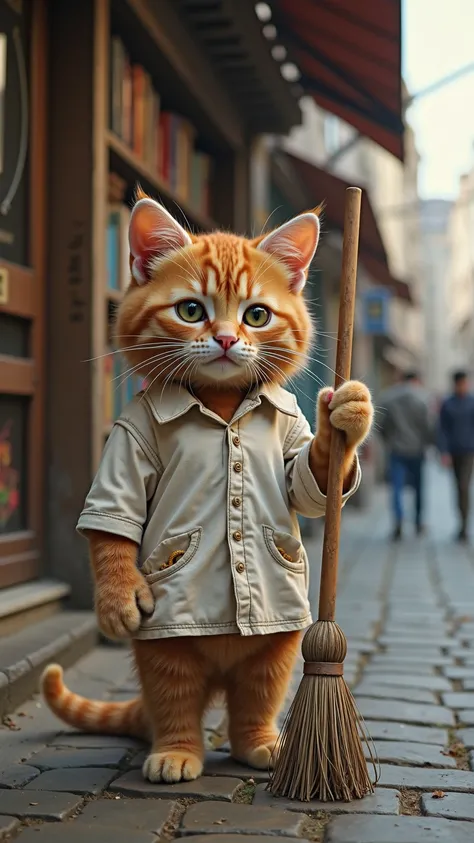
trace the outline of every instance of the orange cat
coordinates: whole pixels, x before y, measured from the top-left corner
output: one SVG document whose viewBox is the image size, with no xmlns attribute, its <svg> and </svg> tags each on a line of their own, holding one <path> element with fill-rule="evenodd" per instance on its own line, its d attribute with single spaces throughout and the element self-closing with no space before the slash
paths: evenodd
<svg viewBox="0 0 474 843">
<path fill-rule="evenodd" d="M 324 514 L 331 424 L 346 432 L 344 497 L 355 492 L 361 477 L 355 450 L 369 432 L 373 413 L 369 390 L 359 382 L 347 382 L 334 393 L 328 387 L 319 393 L 315 437 L 292 395 L 280 385 L 304 366 L 313 331 L 302 292 L 320 234 L 317 214 L 304 213 L 267 235 L 251 240 L 224 233 L 191 236 L 156 202 L 142 196 L 134 207 L 130 225 L 131 283 L 118 312 L 118 340 L 133 370 L 146 376 L 149 387 L 131 403 L 114 427 L 78 525 L 88 538 L 96 592 L 96 607 L 100 628 L 111 638 L 130 636 L 142 691 L 140 699 L 122 704 L 87 701 L 65 689 L 60 668 L 51 665 L 43 676 L 43 692 L 50 707 L 66 722 L 87 731 L 144 736 L 153 744 L 143 772 L 150 781 L 187 781 L 201 775 L 203 760 L 203 714 L 216 695 L 225 693 L 232 755 L 257 768 L 268 767 L 277 735 L 275 722 L 287 690 L 302 629 L 312 622 L 308 602 L 308 561 L 300 539 L 296 512 L 313 518 Z"/>
</svg>

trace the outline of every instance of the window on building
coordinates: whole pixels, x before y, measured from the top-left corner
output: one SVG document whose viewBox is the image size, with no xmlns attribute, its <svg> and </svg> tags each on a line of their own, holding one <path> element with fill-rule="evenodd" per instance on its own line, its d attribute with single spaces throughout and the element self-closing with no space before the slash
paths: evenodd
<svg viewBox="0 0 474 843">
<path fill-rule="evenodd" d="M 329 155 L 333 154 L 340 146 L 340 121 L 335 115 L 327 114 L 324 123 L 324 132 L 326 151 Z"/>
</svg>

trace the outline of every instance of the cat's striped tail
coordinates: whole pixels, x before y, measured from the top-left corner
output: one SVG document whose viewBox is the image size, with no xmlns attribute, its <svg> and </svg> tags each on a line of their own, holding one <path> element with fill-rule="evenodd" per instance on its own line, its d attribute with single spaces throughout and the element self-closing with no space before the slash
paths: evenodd
<svg viewBox="0 0 474 843">
<path fill-rule="evenodd" d="M 107 702 L 90 700 L 68 690 L 63 681 L 63 670 L 59 665 L 51 664 L 45 670 L 41 679 L 41 687 L 44 698 L 50 709 L 62 720 L 69 725 L 87 733 L 94 733 L 114 735 L 124 735 L 147 739 L 148 735 L 148 730 L 141 698 L 125 702 Z"/>
</svg>

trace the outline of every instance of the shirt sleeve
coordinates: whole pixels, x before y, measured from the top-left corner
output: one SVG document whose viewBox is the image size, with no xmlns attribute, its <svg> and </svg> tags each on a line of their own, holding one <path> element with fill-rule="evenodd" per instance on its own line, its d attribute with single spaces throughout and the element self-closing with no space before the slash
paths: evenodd
<svg viewBox="0 0 474 843">
<path fill-rule="evenodd" d="M 310 446 L 314 438 L 309 423 L 300 410 L 300 414 L 285 444 L 285 465 L 287 489 L 290 503 L 296 512 L 308 518 L 316 518 L 324 515 L 326 508 L 326 497 L 320 489 L 310 468 L 309 461 Z M 350 489 L 343 495 L 342 506 L 357 490 L 361 481 L 361 472 L 359 460 L 356 455 L 356 464 Z"/>
<path fill-rule="evenodd" d="M 153 459 L 153 454 L 137 430 L 120 421 L 114 426 L 106 444 L 100 465 L 78 521 L 77 530 L 81 533 L 87 530 L 98 530 L 121 536 L 140 544 L 144 525 L 147 518 L 147 502 L 154 494 L 160 475 L 159 466 Z"/>
</svg>

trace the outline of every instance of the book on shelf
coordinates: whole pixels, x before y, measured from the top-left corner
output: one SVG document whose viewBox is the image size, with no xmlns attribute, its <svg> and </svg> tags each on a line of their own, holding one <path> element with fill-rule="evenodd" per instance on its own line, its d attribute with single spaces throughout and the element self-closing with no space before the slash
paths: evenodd
<svg viewBox="0 0 474 843">
<path fill-rule="evenodd" d="M 127 288 L 130 278 L 128 232 L 131 211 L 124 203 L 108 203 L 106 247 L 107 251 L 106 261 L 107 267 L 107 286 L 109 290 L 122 292 Z"/>
<path fill-rule="evenodd" d="M 134 374 L 126 375 L 128 365 L 119 354 L 110 348 L 109 353 L 104 359 L 104 430 L 109 430 L 113 423 L 121 414 L 127 405 L 144 387 L 144 379 Z"/>
<path fill-rule="evenodd" d="M 109 94 L 110 100 L 110 125 L 113 131 L 122 138 L 123 136 L 123 125 L 122 121 L 123 111 L 123 88 L 124 68 L 126 60 L 126 55 L 124 45 L 120 38 L 113 36 L 111 40 L 110 69 L 111 69 L 110 78 Z"/>
<path fill-rule="evenodd" d="M 143 387 L 143 378 L 132 373 L 127 375 L 129 365 L 122 356 L 113 347 L 113 317 L 114 305 L 109 301 L 108 316 L 108 339 L 103 360 L 103 376 L 104 382 L 103 403 L 104 431 L 109 430 L 114 421 L 120 416 L 124 408 Z M 106 237 L 107 289 L 123 293 L 129 283 L 130 277 L 128 231 L 131 210 L 124 203 L 109 203 L 108 208 L 107 233 Z"/>
<path fill-rule="evenodd" d="M 196 149 L 196 131 L 188 119 L 170 110 L 162 110 L 160 95 L 154 85 L 150 74 L 139 64 L 132 64 L 121 39 L 116 36 L 111 39 L 110 84 L 110 126 L 113 131 L 164 184 L 177 199 L 187 203 L 196 211 L 205 215 L 209 215 L 209 188 L 211 160 L 205 153 Z"/>
<path fill-rule="evenodd" d="M 125 199 L 127 185 L 126 181 L 117 174 L 113 172 L 109 172 L 108 177 L 108 201 L 111 203 L 123 203 Z"/>
</svg>

